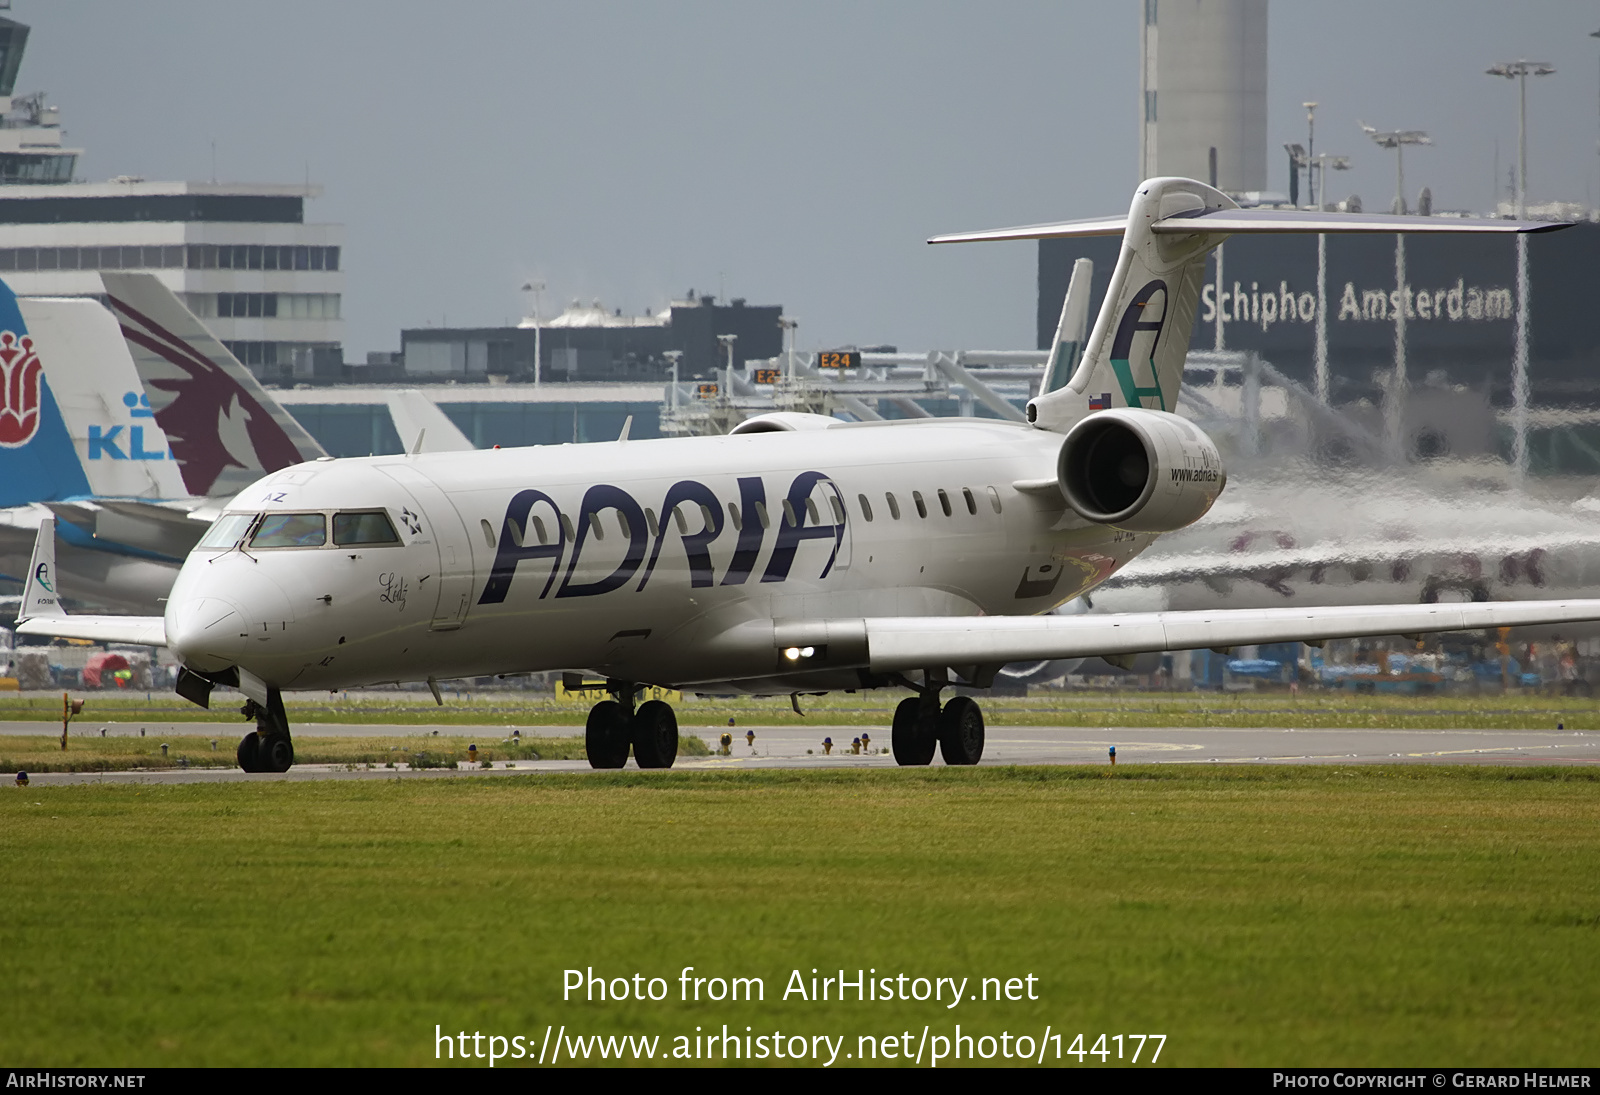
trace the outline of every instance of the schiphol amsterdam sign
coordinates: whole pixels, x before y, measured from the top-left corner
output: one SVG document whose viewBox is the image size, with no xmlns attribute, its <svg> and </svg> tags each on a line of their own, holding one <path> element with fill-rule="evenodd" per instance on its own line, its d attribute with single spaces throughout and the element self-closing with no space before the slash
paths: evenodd
<svg viewBox="0 0 1600 1095">
<path fill-rule="evenodd" d="M 1514 296 L 1509 286 L 1470 284 L 1458 277 L 1452 285 L 1365 286 L 1346 280 L 1340 288 L 1330 284 L 1327 315 L 1330 325 L 1344 323 L 1393 323 L 1402 312 L 1406 321 L 1449 323 L 1509 322 L 1514 316 Z M 1234 281 L 1219 292 L 1214 281 L 1202 290 L 1200 323 L 1212 326 L 1220 319 L 1225 328 L 1237 323 L 1253 326 L 1265 333 L 1276 324 L 1314 324 L 1319 304 L 1315 292 L 1283 278 L 1274 290 L 1270 285 L 1263 289 L 1258 281 Z"/>
</svg>

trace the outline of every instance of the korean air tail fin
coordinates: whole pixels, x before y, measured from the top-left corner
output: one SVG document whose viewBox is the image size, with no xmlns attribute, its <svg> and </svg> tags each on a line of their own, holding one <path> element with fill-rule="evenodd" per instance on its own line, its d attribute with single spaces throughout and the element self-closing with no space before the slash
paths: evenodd
<svg viewBox="0 0 1600 1095">
<path fill-rule="evenodd" d="M 1231 234 L 1320 233 L 1542 232 L 1570 226 L 1566 224 L 1485 219 L 1329 213 L 1291 209 L 1242 209 L 1228 196 L 1202 183 L 1183 178 L 1155 178 L 1139 184 L 1126 217 L 1057 223 L 935 237 L 929 243 L 964 242 L 1122 235 L 1123 244 L 1101 308 L 1076 371 L 1064 388 L 1042 391 L 1028 406 L 1028 418 L 1039 428 L 1064 432 L 1088 413 L 1118 406 L 1174 411 L 1209 252 Z"/>
<path fill-rule="evenodd" d="M 90 487 L 55 398 L 45 376 L 43 362 L 11 289 L 0 281 L 0 507 L 12 507 L 34 502 L 60 500 L 88 494 Z"/>
<path fill-rule="evenodd" d="M 147 393 L 157 422 L 164 428 L 190 494 L 228 497 L 268 472 L 325 455 L 323 448 L 261 386 L 249 372 L 155 275 L 106 273 L 99 275 Z"/>
</svg>

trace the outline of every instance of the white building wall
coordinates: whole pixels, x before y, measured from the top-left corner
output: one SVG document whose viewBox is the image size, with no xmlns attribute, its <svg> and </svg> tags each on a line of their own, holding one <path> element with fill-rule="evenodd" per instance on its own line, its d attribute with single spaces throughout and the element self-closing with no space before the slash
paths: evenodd
<svg viewBox="0 0 1600 1095">
<path fill-rule="evenodd" d="M 341 254 L 339 270 L 192 269 L 185 266 L 127 267 L 153 274 L 185 300 L 219 340 L 306 343 L 343 343 L 342 307 L 344 230 L 342 225 L 274 222 L 140 222 L 0 224 L 0 249 L 131 246 L 187 247 L 192 244 L 340 247 Z M 217 293 L 271 293 L 286 294 L 315 294 L 336 297 L 318 308 L 324 318 L 298 317 L 281 312 L 277 318 L 222 317 L 217 314 Z M 94 270 L 0 270 L 0 277 L 20 296 L 79 296 L 100 294 L 103 290 Z M 117 188 L 107 184 L 72 184 L 68 187 L 26 187 L 34 195 L 72 197 L 141 192 L 175 193 L 191 188 L 225 192 L 236 188 L 181 184 L 148 184 Z"/>
</svg>

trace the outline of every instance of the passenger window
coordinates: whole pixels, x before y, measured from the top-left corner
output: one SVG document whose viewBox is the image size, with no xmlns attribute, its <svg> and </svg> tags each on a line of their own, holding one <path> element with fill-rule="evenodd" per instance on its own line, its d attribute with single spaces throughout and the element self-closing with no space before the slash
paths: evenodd
<svg viewBox="0 0 1600 1095">
<path fill-rule="evenodd" d="M 532 518 L 532 522 L 538 542 L 542 545 L 547 544 L 547 532 L 541 518 L 536 516 Z M 521 538 L 521 534 L 517 532 L 518 547 L 522 547 Z M 513 529 L 516 533 L 516 526 L 513 521 Z"/>
<path fill-rule="evenodd" d="M 970 515 L 977 515 L 977 505 L 975 497 L 970 488 L 962 488 L 962 492 L 966 506 Z"/>
<path fill-rule="evenodd" d="M 285 514 L 275 513 L 265 516 L 251 542 L 251 547 L 270 548 L 320 547 L 326 543 L 326 518 L 320 513 Z"/>
<path fill-rule="evenodd" d="M 632 535 L 630 526 L 626 514 L 619 510 L 617 514 L 619 528 L 623 536 L 631 539 Z"/>
<path fill-rule="evenodd" d="M 334 544 L 341 546 L 396 544 L 400 541 L 387 515 L 382 512 L 364 512 L 360 513 L 339 513 L 334 516 L 333 523 Z M 492 528 L 485 520 L 484 527 L 492 543 L 494 538 Z"/>
<path fill-rule="evenodd" d="M 782 504 L 785 516 L 785 524 L 791 528 L 799 528 L 800 521 L 791 500 L 785 499 Z"/>
<path fill-rule="evenodd" d="M 646 507 L 645 512 L 646 523 L 649 534 L 652 538 L 658 537 L 660 532 L 656 516 L 652 508 Z"/>
<path fill-rule="evenodd" d="M 843 524 L 845 520 L 845 514 L 843 504 L 839 498 L 830 496 L 828 500 L 833 513 L 834 519 L 836 524 Z"/>
<path fill-rule="evenodd" d="M 806 511 L 809 516 L 813 526 L 821 524 L 818 508 L 814 499 L 808 497 L 805 504 Z"/>
<path fill-rule="evenodd" d="M 591 511 L 589 515 L 589 519 L 591 530 L 597 540 L 603 541 L 604 537 L 604 532 L 600 520 L 598 511 Z"/>
<path fill-rule="evenodd" d="M 739 508 L 736 503 L 729 502 L 727 505 L 729 516 L 735 530 L 742 532 L 742 522 Z"/>
<path fill-rule="evenodd" d="M 715 521 L 715 514 L 709 507 L 702 503 L 699 507 L 704 521 L 703 530 L 708 531 L 714 527 Z"/>
<path fill-rule="evenodd" d="M 763 501 L 756 501 L 755 506 L 760 525 L 763 530 L 770 529 L 770 519 L 768 509 Z"/>
<path fill-rule="evenodd" d="M 913 491 L 912 494 L 914 503 L 920 518 L 926 518 L 928 511 L 924 500 L 919 491 Z"/>
<path fill-rule="evenodd" d="M 938 497 L 943 514 L 947 517 L 952 516 L 952 507 L 947 493 L 944 489 L 940 488 L 937 492 Z"/>
<path fill-rule="evenodd" d="M 247 535 L 258 515 L 253 513 L 225 513 L 216 520 L 197 546 L 203 548 L 232 549 Z"/>
<path fill-rule="evenodd" d="M 900 520 L 901 514 L 896 497 L 891 493 L 886 492 L 886 500 L 893 520 Z"/>
<path fill-rule="evenodd" d="M 492 527 L 487 519 L 481 519 L 480 524 L 487 546 L 491 551 L 496 547 L 497 539 Z M 336 543 L 340 543 L 338 536 L 337 517 L 336 522 L 335 535 Z"/>
<path fill-rule="evenodd" d="M 868 499 L 863 493 L 858 496 L 858 504 L 864 518 L 867 522 L 871 522 L 873 518 L 872 510 Z"/>
<path fill-rule="evenodd" d="M 559 520 L 563 537 L 566 542 L 572 542 L 576 539 L 574 526 L 570 516 L 563 514 Z"/>
<path fill-rule="evenodd" d="M 998 514 L 1002 512 L 1002 506 L 999 494 L 995 487 L 989 486 L 987 490 L 994 512 Z"/>
<path fill-rule="evenodd" d="M 683 514 L 681 506 L 675 506 L 672 512 L 675 524 L 680 535 L 687 534 L 687 521 Z"/>
</svg>

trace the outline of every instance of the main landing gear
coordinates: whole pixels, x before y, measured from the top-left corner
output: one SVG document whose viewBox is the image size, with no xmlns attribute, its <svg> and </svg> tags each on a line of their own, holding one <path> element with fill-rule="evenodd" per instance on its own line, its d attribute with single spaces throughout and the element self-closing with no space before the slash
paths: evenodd
<svg viewBox="0 0 1600 1095">
<path fill-rule="evenodd" d="M 892 754 L 900 766 L 924 766 L 930 764 L 937 746 L 946 765 L 976 765 L 982 757 L 985 740 L 984 721 L 978 704 L 967 696 L 957 696 L 941 704 L 938 693 L 949 682 L 929 672 L 920 688 L 907 679 L 902 682 L 918 691 L 919 695 L 903 700 L 897 707 L 893 718 L 891 740 Z"/>
<path fill-rule="evenodd" d="M 294 750 L 280 692 L 277 687 L 269 687 L 266 706 L 259 705 L 253 700 L 247 700 L 241 711 L 245 718 L 256 718 L 257 729 L 245 735 L 239 744 L 236 756 L 240 767 L 247 772 L 287 772 L 294 762 Z"/>
<path fill-rule="evenodd" d="M 638 686 L 632 682 L 609 681 L 607 686 L 614 698 L 597 703 L 591 708 L 586 725 L 586 750 L 591 766 L 598 769 L 620 769 L 627 763 L 630 745 L 639 768 L 663 769 L 672 767 L 677 754 L 678 736 L 676 717 L 670 705 L 658 700 L 650 700 L 634 708 L 634 699 Z"/>
</svg>

